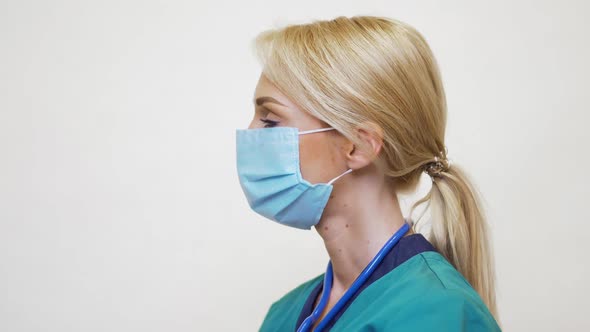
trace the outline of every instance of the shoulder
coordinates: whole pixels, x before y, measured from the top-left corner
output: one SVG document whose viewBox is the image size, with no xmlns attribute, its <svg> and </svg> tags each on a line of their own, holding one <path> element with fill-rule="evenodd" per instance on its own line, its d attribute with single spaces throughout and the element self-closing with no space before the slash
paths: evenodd
<svg viewBox="0 0 590 332">
<path fill-rule="evenodd" d="M 334 331 L 391 331 L 395 330 L 402 331 L 500 331 L 498 325 L 477 293 L 464 278 L 442 255 L 434 250 L 417 254 L 374 282 L 362 291 L 334 325 Z"/>
<path fill-rule="evenodd" d="M 283 296 L 271 304 L 269 309 L 266 314 L 261 327 L 260 331 L 294 330 L 295 330 L 298 317 L 308 296 L 316 285 L 323 280 L 324 274 L 321 274 L 299 285 L 288 292 Z"/>
<path fill-rule="evenodd" d="M 399 283 L 392 279 L 384 280 L 389 285 L 384 285 L 385 293 L 392 296 L 396 293 L 403 294 L 403 303 L 394 310 L 398 318 L 391 328 L 405 326 L 413 330 L 477 331 L 500 331 L 499 327 L 481 298 L 464 277 L 438 252 L 423 252 L 412 258 L 405 267 L 407 271 L 399 279 Z"/>
</svg>

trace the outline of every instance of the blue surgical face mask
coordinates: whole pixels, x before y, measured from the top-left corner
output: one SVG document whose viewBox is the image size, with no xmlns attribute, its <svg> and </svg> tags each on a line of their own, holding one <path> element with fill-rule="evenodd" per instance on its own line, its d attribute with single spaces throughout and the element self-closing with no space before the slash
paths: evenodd
<svg viewBox="0 0 590 332">
<path fill-rule="evenodd" d="M 240 184 L 251 208 L 260 215 L 285 225 L 302 229 L 309 229 L 318 223 L 329 198 L 333 188 L 332 183 L 353 169 L 348 170 L 327 183 L 312 184 L 302 178 L 300 169 L 299 148 L 299 135 L 310 134 L 335 129 L 327 128 L 299 132 L 298 128 L 286 127 L 273 127 L 275 128 L 241 129 L 236 130 L 237 168 Z"/>
</svg>

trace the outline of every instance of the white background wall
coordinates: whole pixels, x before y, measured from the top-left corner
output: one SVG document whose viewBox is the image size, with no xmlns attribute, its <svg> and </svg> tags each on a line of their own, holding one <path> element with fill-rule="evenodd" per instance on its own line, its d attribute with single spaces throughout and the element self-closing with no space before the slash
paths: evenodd
<svg viewBox="0 0 590 332">
<path fill-rule="evenodd" d="M 249 43 L 259 31 L 278 25 L 362 14 L 390 16 L 410 23 L 426 36 L 440 64 L 449 103 L 448 146 L 451 160 L 466 167 L 484 195 L 492 227 L 497 265 L 500 314 L 506 331 L 590 331 L 587 301 L 589 295 L 588 186 L 589 157 L 588 100 L 590 69 L 588 6 L 587 1 L 306 1 L 0 1 L 0 331 L 256 331 L 270 303 L 300 283 L 323 272 L 328 259 L 317 233 L 300 231 L 269 222 L 250 211 L 240 189 L 235 170 L 235 129 L 247 127 L 253 111 L 251 99 L 260 70 Z M 403 201 L 407 207 L 416 197 Z"/>
</svg>

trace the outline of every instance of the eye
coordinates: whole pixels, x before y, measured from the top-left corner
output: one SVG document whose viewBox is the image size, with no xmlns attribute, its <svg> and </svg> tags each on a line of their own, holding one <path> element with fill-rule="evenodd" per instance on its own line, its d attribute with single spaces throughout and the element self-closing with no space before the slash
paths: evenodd
<svg viewBox="0 0 590 332">
<path fill-rule="evenodd" d="M 275 121 L 267 119 L 260 119 L 264 124 L 265 122 L 264 128 L 266 128 L 275 127 L 279 122 L 280 121 Z"/>
</svg>

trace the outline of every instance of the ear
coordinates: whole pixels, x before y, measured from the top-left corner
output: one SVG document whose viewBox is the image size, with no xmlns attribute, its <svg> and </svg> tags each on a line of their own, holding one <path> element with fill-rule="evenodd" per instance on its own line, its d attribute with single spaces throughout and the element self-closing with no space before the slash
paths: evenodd
<svg viewBox="0 0 590 332">
<path fill-rule="evenodd" d="M 355 146 L 351 141 L 347 149 L 346 159 L 349 168 L 355 169 L 359 169 L 369 165 L 377 158 L 383 146 L 383 131 L 380 126 L 372 122 L 367 121 L 363 123 L 356 128 L 356 135 L 360 142 L 360 146 Z"/>
</svg>

